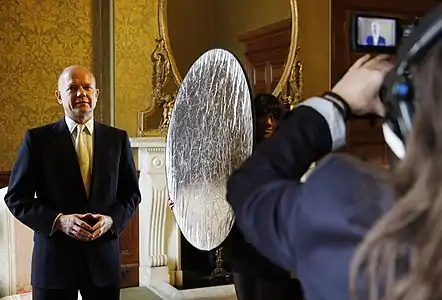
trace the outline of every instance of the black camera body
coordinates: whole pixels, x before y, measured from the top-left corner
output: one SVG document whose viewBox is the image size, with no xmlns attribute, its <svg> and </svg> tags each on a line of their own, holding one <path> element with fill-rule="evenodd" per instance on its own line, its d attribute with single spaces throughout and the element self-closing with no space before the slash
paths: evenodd
<svg viewBox="0 0 442 300">
<path fill-rule="evenodd" d="M 416 96 L 419 92 L 414 85 L 411 70 L 412 66 L 420 65 L 434 46 L 438 45 L 442 39 L 442 4 L 438 4 L 436 8 L 427 13 L 424 17 L 415 19 L 413 23 L 402 28 L 403 20 L 393 17 L 370 14 L 354 14 L 350 25 L 351 43 L 351 52 L 368 53 L 376 53 L 395 54 L 395 67 L 387 74 L 380 92 L 380 97 L 387 109 L 387 114 L 384 119 L 383 130 L 386 142 L 399 158 L 405 157 L 405 142 L 412 129 L 414 112 L 420 101 Z"/>
<path fill-rule="evenodd" d="M 413 28 L 417 24 L 417 20 L 408 26 L 404 28 L 401 27 L 401 19 L 394 17 L 369 14 L 364 14 L 354 13 L 352 17 L 350 25 L 351 49 L 352 52 L 363 53 L 394 54 L 397 52 L 398 46 L 403 38 L 409 36 Z"/>
</svg>

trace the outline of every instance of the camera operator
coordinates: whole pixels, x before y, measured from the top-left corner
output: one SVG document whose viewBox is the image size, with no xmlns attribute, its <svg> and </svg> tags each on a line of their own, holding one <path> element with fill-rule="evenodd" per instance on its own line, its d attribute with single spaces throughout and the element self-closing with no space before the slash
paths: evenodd
<svg viewBox="0 0 442 300">
<path fill-rule="evenodd" d="M 277 264 L 296 274 L 301 281 L 307 300 L 325 299 L 340 300 L 350 299 L 350 289 L 359 299 L 384 300 L 421 300 L 440 299 L 442 295 L 442 87 L 442 5 L 422 20 L 398 51 L 395 67 L 384 54 L 373 58 L 366 56 L 359 59 L 329 93 L 305 101 L 287 115 L 274 136 L 263 142 L 241 168 L 234 172 L 228 182 L 227 197 L 235 212 L 237 224 L 246 238 L 257 250 Z M 386 117 L 383 127 L 387 143 L 401 160 L 393 172 L 382 171 L 344 154 L 327 154 L 345 145 L 345 121 L 350 112 L 355 115 L 375 114 Z M 393 77 L 397 77 L 389 87 L 392 92 L 386 101 L 388 112 L 378 96 L 387 73 L 394 68 Z M 315 170 L 302 185 L 300 179 L 311 163 L 322 159 Z"/>
<path fill-rule="evenodd" d="M 306 100 L 289 114 L 282 122 L 275 135 L 258 146 L 252 156 L 240 169 L 233 173 L 228 182 L 227 198 L 235 211 L 236 221 L 246 238 L 264 255 L 282 267 L 297 274 L 305 291 L 305 299 L 343 299 L 342 294 L 348 292 L 348 265 L 352 255 L 350 247 L 354 247 L 362 238 L 371 225 L 364 218 L 358 219 L 356 214 L 366 214 L 368 205 L 364 203 L 365 209 L 355 205 L 362 204 L 356 195 L 362 190 L 359 182 L 365 178 L 353 166 L 352 161 L 340 155 L 332 156 L 321 162 L 304 184 L 299 183 L 300 179 L 312 163 L 334 150 L 343 146 L 345 141 L 345 122 L 341 112 L 344 108 L 337 99 L 316 97 Z M 364 56 L 355 63 L 332 90 L 346 100 L 352 112 L 361 115 L 372 113 L 384 115 L 384 108 L 378 96 L 384 77 L 392 67 L 387 57 L 381 55 L 372 59 L 368 56 Z M 377 209 L 375 216 L 370 216 L 374 221 L 382 213 Z"/>
</svg>

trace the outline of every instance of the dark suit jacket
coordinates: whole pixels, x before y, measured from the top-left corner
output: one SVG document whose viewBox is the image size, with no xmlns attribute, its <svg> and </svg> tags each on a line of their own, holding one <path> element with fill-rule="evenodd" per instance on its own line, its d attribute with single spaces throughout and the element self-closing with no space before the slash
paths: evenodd
<svg viewBox="0 0 442 300">
<path fill-rule="evenodd" d="M 366 44 L 370 46 L 374 46 L 374 40 L 373 36 L 367 36 L 366 39 Z M 386 41 L 384 37 L 380 36 L 379 35 L 378 44 L 377 46 L 386 46 Z"/>
<path fill-rule="evenodd" d="M 334 154 L 324 159 L 303 185 L 299 180 L 311 164 L 332 151 L 332 140 L 328 124 L 322 115 L 311 107 L 301 106 L 292 111 L 273 137 L 258 145 L 254 153 L 239 170 L 233 173 L 228 182 L 227 197 L 233 208 L 236 216 L 236 222 L 248 240 L 264 255 L 280 266 L 296 274 L 300 280 L 307 300 L 337 299 L 342 300 L 350 299 L 348 291 L 348 270 L 355 248 L 375 221 L 390 207 L 393 198 L 385 177 L 381 172 L 361 165 L 349 156 L 342 154 Z"/>
<path fill-rule="evenodd" d="M 10 210 L 15 217 L 34 231 L 34 242 L 31 283 L 34 287 L 56 289 L 77 287 L 77 281 L 81 274 L 90 271 L 93 282 L 98 286 L 119 284 L 119 237 L 125 225 L 133 215 L 141 198 L 130 143 L 126 132 L 94 121 L 94 152 L 90 195 L 87 199 L 75 150 L 68 128 L 64 119 L 58 122 L 26 131 L 17 159 L 13 168 L 5 201 Z M 68 214 L 88 212 L 109 215 L 113 220 L 113 233 L 109 231 L 99 239 L 91 242 L 80 242 L 58 231 L 51 235 L 54 220 L 59 213 Z M 38 198 L 34 200 L 34 192 Z"/>
</svg>

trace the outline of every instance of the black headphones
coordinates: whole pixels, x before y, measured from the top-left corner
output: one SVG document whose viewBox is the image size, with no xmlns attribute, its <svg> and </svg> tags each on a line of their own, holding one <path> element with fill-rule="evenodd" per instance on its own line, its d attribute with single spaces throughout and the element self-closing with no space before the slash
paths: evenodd
<svg viewBox="0 0 442 300">
<path fill-rule="evenodd" d="M 420 64 L 434 45 L 442 38 L 442 4 L 422 18 L 418 20 L 418 24 L 414 24 L 409 36 L 405 37 L 397 52 L 396 63 L 396 67 L 387 75 L 383 86 L 381 98 L 384 102 L 388 111 L 386 118 L 386 122 L 394 134 L 404 143 L 412 127 L 412 121 L 415 110 L 415 91 L 410 72 L 410 66 L 416 64 Z"/>
</svg>

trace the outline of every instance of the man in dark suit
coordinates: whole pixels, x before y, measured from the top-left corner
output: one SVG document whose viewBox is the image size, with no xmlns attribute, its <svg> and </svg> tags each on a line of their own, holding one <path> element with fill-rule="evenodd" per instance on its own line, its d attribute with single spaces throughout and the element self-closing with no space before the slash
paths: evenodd
<svg viewBox="0 0 442 300">
<path fill-rule="evenodd" d="M 378 22 L 372 22 L 371 25 L 371 29 L 372 35 L 368 35 L 366 38 L 366 45 L 371 46 L 386 46 L 386 39 L 382 36 L 380 34 L 380 26 Z"/>
<path fill-rule="evenodd" d="M 119 299 L 120 295 L 119 282 L 120 273 L 119 250 L 119 237 L 125 225 L 133 216 L 141 199 L 136 172 L 127 132 L 94 121 L 93 114 L 99 92 L 95 85 L 95 78 L 87 68 L 80 66 L 72 66 L 65 69 L 60 76 L 56 93 L 57 102 L 64 108 L 65 118 L 55 123 L 28 130 L 21 145 L 16 162 L 13 168 L 5 201 L 10 210 L 15 217 L 34 231 L 34 242 L 31 279 L 33 300 L 76 300 L 79 290 L 84 300 Z"/>
<path fill-rule="evenodd" d="M 337 299 L 343 300 L 350 299 L 348 291 L 348 269 L 354 250 L 374 222 L 382 213 L 384 208 L 376 205 L 381 177 L 359 169 L 350 158 L 341 155 L 331 156 L 323 160 L 303 184 L 300 179 L 312 163 L 344 145 L 345 141 L 345 123 L 341 111 L 345 111 L 345 106 L 338 97 L 331 95 L 306 100 L 284 117 L 274 135 L 257 146 L 253 154 L 229 179 L 227 189 L 227 199 L 231 204 L 235 213 L 236 222 L 247 240 L 253 244 L 256 249 L 275 263 L 297 275 L 304 289 L 305 298 L 310 300 Z M 385 75 L 392 67 L 384 55 L 371 59 L 365 56 L 356 62 L 332 90 L 346 100 L 354 114 L 361 115 L 369 113 L 384 114 L 384 108 L 379 99 L 379 91 Z"/>
</svg>

